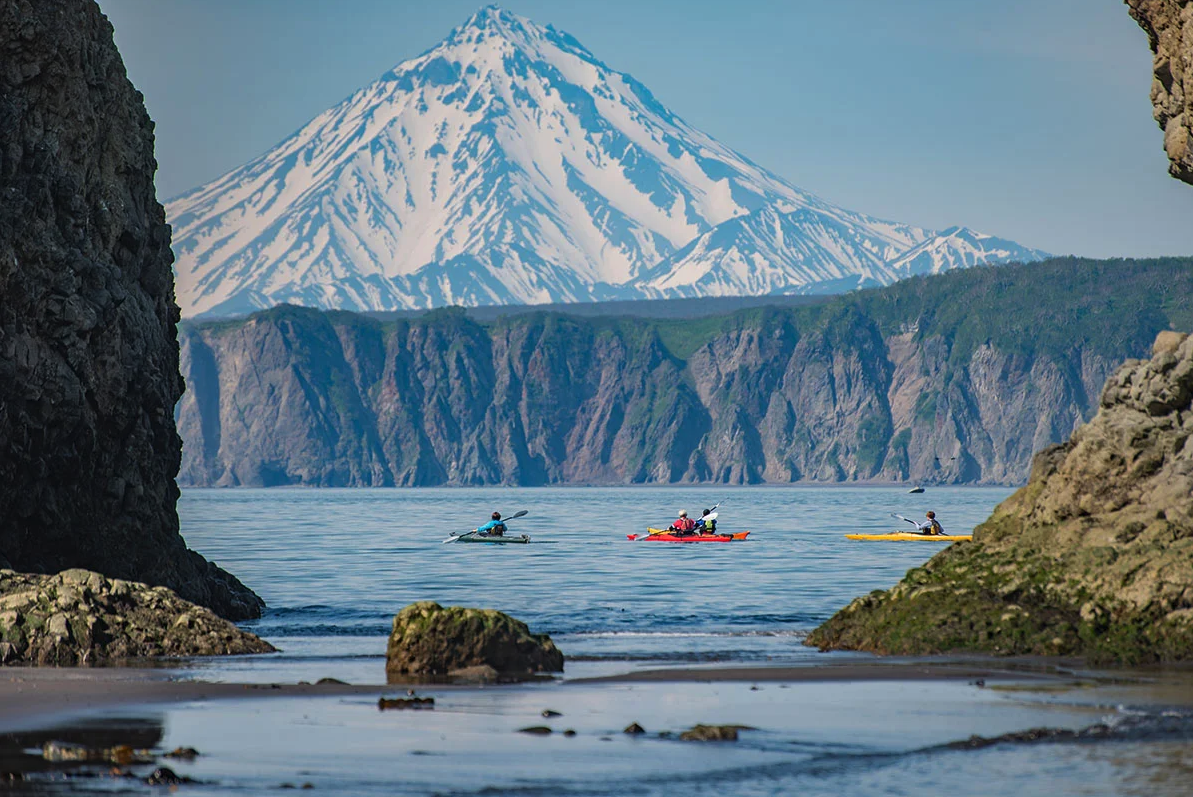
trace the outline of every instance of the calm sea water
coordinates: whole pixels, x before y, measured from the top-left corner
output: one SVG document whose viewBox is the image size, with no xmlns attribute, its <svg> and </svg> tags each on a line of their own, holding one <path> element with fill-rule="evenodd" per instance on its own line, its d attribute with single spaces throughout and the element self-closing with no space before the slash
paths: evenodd
<svg viewBox="0 0 1193 797">
<path fill-rule="evenodd" d="M 330 676 L 367 684 L 381 680 L 385 640 L 395 612 L 417 599 L 501 609 L 552 635 L 567 657 L 569 677 L 669 662 L 801 661 L 817 654 L 800 643 L 806 633 L 856 596 L 890 585 L 943 547 L 943 543 L 864 543 L 845 540 L 846 532 L 881 532 L 910 527 L 889 514 L 919 517 L 933 508 L 949 532 L 969 532 L 1011 491 L 1004 488 L 938 488 L 916 496 L 897 488 L 532 488 L 373 490 L 186 490 L 178 507 L 187 543 L 255 588 L 270 607 L 264 619 L 246 625 L 285 651 L 279 656 L 215 664 L 202 676 L 242 680 L 291 680 Z M 628 541 L 625 535 L 669 523 L 681 508 L 696 513 L 719 502 L 719 531 L 752 531 L 743 543 L 680 545 Z M 494 509 L 508 515 L 525 508 L 530 514 L 510 523 L 510 533 L 530 534 L 531 545 L 440 544 L 442 540 L 483 523 Z"/>
<path fill-rule="evenodd" d="M 892 510 L 912 517 L 934 508 L 948 531 L 969 531 L 1009 490 L 942 487 L 917 496 L 887 488 L 682 488 L 560 489 L 185 491 L 179 507 L 188 544 L 241 577 L 268 601 L 266 617 L 247 625 L 282 649 L 281 654 L 193 663 L 181 677 L 287 683 L 327 676 L 362 684 L 383 682 L 385 637 L 395 611 L 417 599 L 500 608 L 551 634 L 568 657 L 564 679 L 532 685 L 425 689 L 437 699 L 434 711 L 378 712 L 373 697 L 260 698 L 121 709 L 91 721 L 111 738 L 143 738 L 142 745 L 197 747 L 202 757 L 170 766 L 202 782 L 181 787 L 188 795 L 266 795 L 308 783 L 321 794 L 564 797 L 708 795 L 979 795 L 983 796 L 1188 795 L 1193 762 L 1193 722 L 1188 674 L 1117 686 L 1083 675 L 1062 688 L 1026 689 L 1018 682 L 913 681 L 842 683 L 605 683 L 576 678 L 668 664 L 812 663 L 862 654 L 821 654 L 800 644 L 807 632 L 857 595 L 891 585 L 941 547 L 938 543 L 853 543 L 843 533 L 895 530 Z M 752 530 L 749 541 L 721 546 L 627 542 L 625 535 L 722 500 L 721 530 Z M 531 512 L 510 527 L 534 538 L 527 546 L 440 544 L 449 534 L 475 527 L 494 509 Z M 1103 724 L 1110 730 L 1087 739 L 955 749 L 949 743 L 1043 727 L 1077 730 Z M 99 773 L 97 778 L 33 783 L 37 793 L 154 793 L 154 788 Z M 698 744 L 661 737 L 701 722 L 748 724 L 739 742 Z M 549 736 L 527 736 L 518 729 L 544 723 L 555 731 Z M 639 738 L 620 733 L 633 721 L 650 731 Z"/>
</svg>

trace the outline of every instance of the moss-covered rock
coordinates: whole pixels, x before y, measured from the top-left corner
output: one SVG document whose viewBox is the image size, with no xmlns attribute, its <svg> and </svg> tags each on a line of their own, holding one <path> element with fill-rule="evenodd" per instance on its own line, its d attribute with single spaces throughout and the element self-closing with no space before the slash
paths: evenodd
<svg viewBox="0 0 1193 797">
<path fill-rule="evenodd" d="M 965 651 L 999 654 L 1080 655 L 1096 661 L 1127 664 L 1193 660 L 1193 444 L 1193 338 L 1170 332 L 1158 336 L 1151 360 L 1128 362 L 1106 383 L 1098 415 L 1063 444 L 1037 454 L 1029 483 L 997 507 L 993 515 L 974 531 L 974 541 L 955 544 L 911 572 L 893 589 L 858 598 L 810 635 L 807 643 L 826 649 L 855 649 L 887 654 L 925 654 Z"/>
<path fill-rule="evenodd" d="M 101 664 L 142 657 L 222 655 L 273 652 L 274 647 L 215 615 L 212 611 L 186 601 L 167 588 L 105 577 L 97 572 L 73 568 L 54 575 L 25 574 L 0 569 L 0 664 L 73 665 Z"/>
<path fill-rule="evenodd" d="M 425 601 L 408 605 L 395 618 L 387 649 L 387 677 L 390 682 L 417 680 L 451 680 L 456 672 L 476 672 L 478 668 L 491 668 L 499 680 L 520 680 L 541 673 L 562 671 L 565 658 L 546 634 L 531 634 L 526 624 L 498 611 L 460 607 L 443 607 L 433 602 Z"/>
</svg>

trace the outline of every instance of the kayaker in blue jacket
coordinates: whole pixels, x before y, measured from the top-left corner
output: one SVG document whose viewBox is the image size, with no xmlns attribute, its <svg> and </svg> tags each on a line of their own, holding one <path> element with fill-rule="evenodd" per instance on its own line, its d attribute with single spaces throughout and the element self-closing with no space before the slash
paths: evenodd
<svg viewBox="0 0 1193 797">
<path fill-rule="evenodd" d="M 712 535 L 716 534 L 716 518 L 708 518 L 712 511 L 709 509 L 703 509 L 701 518 L 696 523 L 697 530 L 701 534 L 708 535 Z"/>
<path fill-rule="evenodd" d="M 494 511 L 489 522 L 476 529 L 475 531 L 486 536 L 503 536 L 506 529 L 506 525 L 502 522 L 500 512 Z"/>
<path fill-rule="evenodd" d="M 944 529 L 936 519 L 934 511 L 928 511 L 926 514 L 927 521 L 917 524 L 920 533 L 927 535 L 944 535 Z"/>
</svg>

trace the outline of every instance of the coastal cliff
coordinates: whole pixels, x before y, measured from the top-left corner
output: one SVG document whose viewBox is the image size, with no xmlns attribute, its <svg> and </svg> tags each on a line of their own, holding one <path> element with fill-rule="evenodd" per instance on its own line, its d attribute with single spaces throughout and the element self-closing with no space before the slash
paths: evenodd
<svg viewBox="0 0 1193 797">
<path fill-rule="evenodd" d="M 153 128 L 140 95 L 128 81 L 107 20 L 91 0 L 0 0 L 0 567 L 44 573 L 80 566 L 115 577 L 168 586 L 185 598 L 234 619 L 258 616 L 263 602 L 235 578 L 185 547 L 175 510 L 180 444 L 171 412 L 184 387 L 179 374 L 169 228 L 154 192 Z"/>
<path fill-rule="evenodd" d="M 1151 96 L 1156 121 L 1164 132 L 1164 148 L 1170 160 L 1170 172 L 1174 177 L 1193 184 L 1193 0 L 1126 0 L 1131 15 L 1147 33 L 1154 57 Z"/>
<path fill-rule="evenodd" d="M 346 486 L 594 483 L 919 481 L 931 483 L 1014 483 L 1026 479 L 1033 451 L 1064 439 L 1096 409 L 1098 390 L 1119 361 L 1144 353 L 1157 331 L 1193 318 L 1193 260 L 1093 261 L 1062 259 L 1039 265 L 971 270 L 918 279 L 804 308 L 755 308 L 718 317 L 688 319 L 595 318 L 531 312 L 482 323 L 455 309 L 393 320 L 284 306 L 240 320 L 181 325 L 182 365 L 189 388 L 176 409 L 184 444 L 180 483 L 201 486 Z"/>
<path fill-rule="evenodd" d="M 857 649 L 880 653 L 917 654 L 968 651 L 1002 654 L 1083 655 L 1097 661 L 1127 663 L 1184 661 L 1193 658 L 1193 443 L 1193 336 L 1164 331 L 1157 337 L 1150 361 L 1128 361 L 1107 381 L 1096 418 L 1076 431 L 1066 443 L 1045 449 L 1035 458 L 1030 482 L 1000 505 L 989 519 L 975 529 L 973 542 L 955 544 L 912 571 L 893 589 L 858 598 L 810 635 L 808 643 L 826 649 Z"/>
</svg>

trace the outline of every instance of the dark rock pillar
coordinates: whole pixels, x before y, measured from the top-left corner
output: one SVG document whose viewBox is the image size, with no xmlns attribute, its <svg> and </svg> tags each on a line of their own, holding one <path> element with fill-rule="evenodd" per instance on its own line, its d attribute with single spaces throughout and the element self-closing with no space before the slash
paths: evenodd
<svg viewBox="0 0 1193 797">
<path fill-rule="evenodd" d="M 0 0 L 0 557 L 17 569 L 44 573 L 81 566 L 113 576 L 167 586 L 233 620 L 259 615 L 263 603 L 250 589 L 184 546 L 175 509 L 180 447 L 172 410 L 184 387 L 179 372 L 170 233 L 154 189 L 153 125 L 114 45 L 111 26 L 93 0 Z"/>
</svg>

